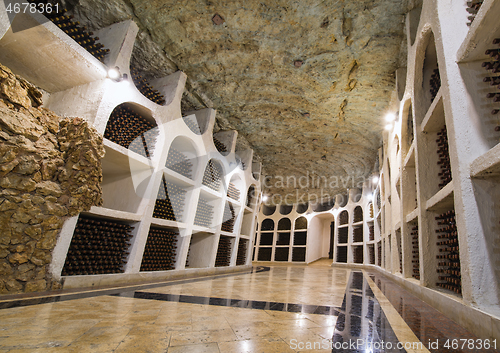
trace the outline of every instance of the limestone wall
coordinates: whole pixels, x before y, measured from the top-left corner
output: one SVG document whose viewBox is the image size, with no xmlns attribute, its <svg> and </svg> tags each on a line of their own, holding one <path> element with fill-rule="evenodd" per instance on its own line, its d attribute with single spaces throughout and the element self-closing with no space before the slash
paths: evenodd
<svg viewBox="0 0 500 353">
<path fill-rule="evenodd" d="M 104 148 L 101 136 L 85 121 L 79 118 L 61 118 L 41 106 L 42 93 L 25 80 L 15 75 L 7 68 L 0 64 L 0 294 L 10 294 L 58 289 L 62 285 L 51 278 L 48 269 L 59 232 L 66 218 L 87 210 L 92 206 L 102 204 L 102 191 L 100 185 L 102 179 L 101 160 L 104 156 Z"/>
</svg>

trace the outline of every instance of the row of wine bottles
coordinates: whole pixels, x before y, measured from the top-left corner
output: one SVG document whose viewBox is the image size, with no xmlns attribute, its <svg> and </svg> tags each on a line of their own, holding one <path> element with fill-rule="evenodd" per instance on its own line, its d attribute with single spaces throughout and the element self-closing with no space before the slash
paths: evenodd
<svg viewBox="0 0 500 353">
<path fill-rule="evenodd" d="M 226 205 L 224 209 L 223 220 L 223 222 L 221 226 L 221 230 L 227 232 L 231 233 L 234 231 L 235 219 L 235 212 L 234 208 L 232 204 L 226 201 Z"/>
<path fill-rule="evenodd" d="M 467 22 L 467 26 L 471 26 L 483 2 L 483 0 L 470 0 L 472 1 L 467 1 L 467 6 L 466 10 L 468 14 L 469 14 L 467 18 L 469 22 Z"/>
<path fill-rule="evenodd" d="M 375 249 L 373 245 L 372 245 L 368 247 L 368 251 L 369 261 L 370 264 L 375 264 Z"/>
<path fill-rule="evenodd" d="M 240 196 L 240 192 L 238 188 L 231 182 L 230 181 L 227 192 L 227 196 L 235 200 L 239 200 Z"/>
<path fill-rule="evenodd" d="M 439 184 L 440 189 L 441 188 L 448 184 L 452 179 L 451 166 L 450 161 L 448 141 L 446 126 L 445 126 L 437 133 L 438 137 L 436 140 L 437 145 L 438 161 L 437 163 L 440 167 L 440 172 L 437 174 L 441 181 Z"/>
<path fill-rule="evenodd" d="M 231 238 L 224 236 L 221 235 L 219 241 L 215 264 L 215 267 L 219 267 L 228 266 L 230 265 L 231 255 Z"/>
<path fill-rule="evenodd" d="M 353 228 L 353 242 L 355 243 L 359 242 L 363 242 L 363 228 L 362 226 L 358 226 Z"/>
<path fill-rule="evenodd" d="M 375 238 L 374 233 L 375 233 L 374 230 L 374 228 L 375 230 L 374 225 L 370 225 L 369 228 L 369 241 L 374 241 L 374 236 Z"/>
<path fill-rule="evenodd" d="M 110 116 L 104 133 L 104 137 L 115 143 L 116 143 L 137 153 L 146 157 L 150 158 L 153 151 L 156 140 L 157 131 L 155 128 L 154 124 L 134 111 L 129 107 L 125 105 L 121 105 L 115 108 Z"/>
<path fill-rule="evenodd" d="M 236 264 L 237 266 L 244 265 L 246 264 L 248 245 L 249 241 L 246 239 L 240 239 L 239 241 L 237 255 Z"/>
<path fill-rule="evenodd" d="M 215 146 L 217 150 L 221 153 L 227 153 L 227 149 L 226 147 L 221 141 L 214 137 L 213 140 Z"/>
<path fill-rule="evenodd" d="M 486 98 L 491 100 L 493 105 L 500 102 L 500 76 L 493 76 L 496 74 L 500 73 L 500 48 L 486 50 L 485 54 L 491 57 L 491 61 L 487 61 L 482 63 L 482 67 L 483 67 L 494 75 L 483 78 L 483 81 L 487 83 L 491 86 L 495 86 L 495 91 L 486 94 Z M 500 113 L 500 107 L 494 107 L 491 111 L 491 115 L 496 115 Z M 500 47 L 500 37 L 493 40 L 492 44 Z M 500 124 L 495 127 L 495 131 L 500 131 Z"/>
<path fill-rule="evenodd" d="M 362 264 L 364 260 L 363 251 L 363 246 L 354 246 L 353 249 L 353 262 L 358 264 Z"/>
<path fill-rule="evenodd" d="M 439 69 L 435 69 L 432 74 L 430 80 L 430 85 L 431 103 L 435 98 L 441 86 L 441 83 Z"/>
<path fill-rule="evenodd" d="M 412 243 L 412 275 L 415 279 L 419 280 L 420 278 L 420 267 L 419 246 L 418 224 L 413 227 L 412 228 L 410 235 L 411 235 Z"/>
<path fill-rule="evenodd" d="M 287 248 L 276 248 L 275 250 L 274 261 L 279 261 L 281 262 L 288 261 L 289 257 L 289 247 L 285 247 Z"/>
<path fill-rule="evenodd" d="M 218 192 L 220 189 L 223 171 L 221 165 L 213 160 L 209 160 L 208 164 L 205 170 L 202 182 L 202 184 Z"/>
<path fill-rule="evenodd" d="M 346 227 L 340 228 L 339 226 L 338 231 L 338 243 L 341 244 L 348 243 L 348 227 Z"/>
<path fill-rule="evenodd" d="M 361 222 L 363 221 L 363 211 L 361 207 L 359 206 L 358 206 L 354 209 L 353 220 L 354 223 Z"/>
<path fill-rule="evenodd" d="M 70 37 L 97 59 L 103 62 L 105 57 L 109 52 L 109 49 L 104 48 L 102 44 L 97 42 L 100 38 L 93 36 L 93 32 L 89 31 L 86 27 L 81 25 L 78 21 L 74 20 L 74 16 L 67 14 L 67 9 L 60 7 L 55 7 L 54 5 L 52 13 L 45 12 L 44 15 Z M 50 2 L 46 0 L 28 0 L 29 4 L 44 5 Z"/>
<path fill-rule="evenodd" d="M 205 199 L 201 196 L 198 202 L 197 209 L 194 221 L 194 224 L 200 226 L 204 227 L 209 228 L 212 226 L 212 222 L 214 213 L 214 206 L 210 205 L 209 201 Z"/>
<path fill-rule="evenodd" d="M 163 271 L 175 269 L 175 265 L 178 233 L 175 231 L 157 228 L 151 228 L 148 235 L 140 270 L 143 271 Z"/>
<path fill-rule="evenodd" d="M 165 104 L 165 98 L 161 93 L 150 86 L 146 79 L 142 77 L 139 71 L 134 67 L 130 65 L 130 72 L 133 81 L 136 87 L 141 93 L 143 95 L 150 100 L 159 105 Z"/>
<path fill-rule="evenodd" d="M 130 245 L 131 232 L 134 228 L 129 225 L 121 222 L 96 219 L 80 214 L 67 255 L 62 272 L 62 276 L 103 274 L 116 273 L 122 273 L 125 262 L 128 254 L 127 250 Z"/>
<path fill-rule="evenodd" d="M 169 150 L 167 159 L 166 163 L 166 167 L 186 177 L 186 178 L 193 179 L 192 173 L 193 171 L 193 164 L 190 159 L 186 157 L 183 153 L 172 147 Z"/>
<path fill-rule="evenodd" d="M 347 211 L 342 211 L 339 216 L 339 225 L 343 225 L 348 224 L 349 215 Z"/>
<path fill-rule="evenodd" d="M 436 217 L 437 223 L 437 227 L 436 231 L 438 240 L 436 244 L 439 251 L 438 256 L 437 254 L 438 266 L 437 271 L 439 275 L 438 278 L 437 286 L 453 291 L 459 295 L 461 292 L 461 282 L 460 263 L 458 237 L 454 210 L 450 210 Z"/>
<path fill-rule="evenodd" d="M 293 247 L 292 252 L 292 261 L 295 262 L 305 262 L 306 260 L 306 247 Z"/>
<path fill-rule="evenodd" d="M 186 190 L 167 180 L 163 177 L 159 189 L 153 213 L 153 217 L 169 220 L 182 222 L 185 203 Z"/>
<path fill-rule="evenodd" d="M 380 268 L 382 265 L 382 245 L 380 240 L 377 245 L 377 249 L 378 259 L 377 264 Z"/>
</svg>

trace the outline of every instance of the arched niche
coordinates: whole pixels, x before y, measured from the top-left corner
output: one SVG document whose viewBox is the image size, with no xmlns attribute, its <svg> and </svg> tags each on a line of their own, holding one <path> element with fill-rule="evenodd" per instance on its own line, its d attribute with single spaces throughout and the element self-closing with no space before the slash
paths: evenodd
<svg viewBox="0 0 500 353">
<path fill-rule="evenodd" d="M 349 214 L 347 210 L 343 210 L 339 215 L 339 225 L 343 225 L 348 224 L 349 220 Z"/>
<path fill-rule="evenodd" d="M 227 191 L 227 196 L 232 199 L 240 202 L 242 194 L 241 191 L 244 190 L 244 183 L 240 175 L 234 173 L 230 180 Z"/>
<path fill-rule="evenodd" d="M 328 211 L 332 209 L 335 203 L 335 199 L 331 199 L 326 201 L 316 203 L 311 205 L 314 212 L 323 212 Z"/>
<path fill-rule="evenodd" d="M 409 27 L 410 41 L 410 45 L 414 45 L 417 34 L 419 24 L 422 10 L 422 9 L 421 5 L 409 11 L 408 15 Z"/>
<path fill-rule="evenodd" d="M 374 217 L 374 213 L 373 202 L 370 202 L 368 206 L 369 212 L 369 216 L 372 220 Z"/>
<path fill-rule="evenodd" d="M 269 231 L 273 231 L 275 226 L 274 221 L 271 219 L 266 219 L 262 222 L 261 227 L 261 232 Z"/>
<path fill-rule="evenodd" d="M 198 154 L 194 143 L 189 138 L 182 136 L 177 136 L 170 146 L 166 162 L 165 167 L 174 171 L 190 179 L 194 179 L 196 177 L 198 168 Z"/>
<path fill-rule="evenodd" d="M 296 211 L 298 214 L 302 214 L 306 212 L 308 210 L 309 204 L 307 203 L 303 204 L 297 204 L 296 207 Z"/>
<path fill-rule="evenodd" d="M 355 223 L 364 221 L 363 220 L 363 210 L 361 206 L 356 206 L 354 210 L 353 216 L 354 218 L 353 222 Z"/>
<path fill-rule="evenodd" d="M 286 215 L 290 214 L 293 208 L 293 205 L 280 205 L 279 211 L 281 215 Z"/>
<path fill-rule="evenodd" d="M 163 105 L 166 103 L 165 96 L 157 90 L 144 78 L 142 73 L 137 69 L 134 66 L 130 65 L 130 70 L 131 78 L 135 86 L 142 95 L 146 98 L 155 103 L 159 105 Z"/>
<path fill-rule="evenodd" d="M 279 220 L 278 225 L 278 230 L 291 230 L 291 222 L 289 218 L 283 218 Z"/>
<path fill-rule="evenodd" d="M 209 123 L 212 113 L 211 109 L 207 108 L 202 110 L 185 113 L 182 117 L 183 120 L 190 130 L 197 135 L 202 135 L 207 131 Z"/>
<path fill-rule="evenodd" d="M 255 185 L 250 185 L 247 191 L 246 202 L 246 206 L 252 208 L 254 207 L 257 200 L 256 188 Z"/>
<path fill-rule="evenodd" d="M 405 158 L 413 142 L 414 138 L 413 113 L 413 109 L 412 105 L 411 100 L 407 100 L 403 105 L 403 109 L 401 129 L 401 147 L 403 160 Z"/>
<path fill-rule="evenodd" d="M 269 216 L 275 213 L 276 209 L 276 206 L 274 205 L 262 205 L 262 211 L 264 215 Z"/>
<path fill-rule="evenodd" d="M 138 104 L 129 102 L 118 105 L 111 114 L 108 120 L 104 134 L 104 137 L 111 141 L 147 158 L 151 158 L 154 153 L 155 146 L 158 133 L 158 126 L 150 110 Z"/>
<path fill-rule="evenodd" d="M 204 173 L 202 184 L 214 190 L 219 192 L 221 188 L 223 180 L 223 168 L 220 162 L 215 159 L 210 159 L 207 164 Z"/>
<path fill-rule="evenodd" d="M 295 220 L 295 230 L 303 229 L 307 229 L 308 223 L 307 219 L 304 217 L 300 217 Z"/>
</svg>

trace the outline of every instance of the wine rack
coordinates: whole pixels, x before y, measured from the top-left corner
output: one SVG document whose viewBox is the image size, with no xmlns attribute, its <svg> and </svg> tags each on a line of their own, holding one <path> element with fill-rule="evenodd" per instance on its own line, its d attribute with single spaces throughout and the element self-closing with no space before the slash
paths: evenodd
<svg viewBox="0 0 500 353">
<path fill-rule="evenodd" d="M 373 219 L 374 217 L 374 212 L 373 203 L 370 203 L 369 206 L 369 213 L 370 219 Z"/>
<path fill-rule="evenodd" d="M 264 248 L 260 247 L 258 251 L 258 261 L 271 261 L 272 252 L 272 248 Z"/>
<path fill-rule="evenodd" d="M 274 221 L 271 219 L 267 219 L 262 222 L 261 231 L 270 231 L 274 230 Z"/>
<path fill-rule="evenodd" d="M 295 229 L 307 229 L 308 224 L 307 223 L 307 219 L 304 217 L 300 217 L 296 219 L 295 224 Z"/>
<path fill-rule="evenodd" d="M 375 264 L 375 249 L 373 244 L 369 245 L 368 244 L 368 249 L 369 263 L 371 264 Z"/>
<path fill-rule="evenodd" d="M 178 232 L 166 229 L 156 228 L 151 228 L 148 235 L 140 270 L 143 271 L 166 271 L 175 269 L 175 264 L 177 244 Z"/>
<path fill-rule="evenodd" d="M 436 244 L 439 250 L 439 255 L 437 255 L 438 263 L 437 271 L 439 275 L 437 285 L 442 288 L 461 294 L 461 275 L 458 237 L 454 210 L 450 210 L 436 217 L 438 229 L 436 229 L 437 237 L 437 242 Z"/>
<path fill-rule="evenodd" d="M 493 40 L 492 44 L 498 46 L 499 48 L 490 49 L 486 50 L 485 54 L 491 57 L 491 61 L 487 61 L 482 63 L 482 67 L 489 71 L 488 75 L 492 75 L 484 78 L 483 81 L 487 83 L 492 86 L 496 86 L 496 91 L 487 93 L 486 98 L 491 100 L 493 104 L 500 102 L 500 76 L 492 76 L 499 73 L 500 73 L 500 37 Z M 500 113 L 500 109 L 496 107 L 491 110 L 491 115 L 497 115 Z M 495 127 L 495 131 L 500 132 L 500 122 Z"/>
<path fill-rule="evenodd" d="M 307 243 L 307 232 L 305 231 L 295 231 L 294 234 L 294 245 L 304 245 L 304 247 Z"/>
<path fill-rule="evenodd" d="M 260 241 L 260 245 L 272 245 L 273 243 L 274 233 L 261 233 Z"/>
<path fill-rule="evenodd" d="M 88 31 L 87 27 L 80 25 L 79 21 L 75 21 L 73 15 L 68 15 L 66 9 L 58 7 L 52 7 L 52 13 L 45 12 L 44 15 L 52 22 L 88 52 L 101 62 L 104 62 L 105 56 L 109 53 L 109 49 L 104 48 L 102 44 L 97 42 L 100 38 L 93 36 L 93 32 Z M 43 4 L 47 4 L 47 1 L 33 0 L 28 0 L 28 3 L 39 5 Z"/>
<path fill-rule="evenodd" d="M 483 2 L 483 0 L 472 0 L 466 2 L 467 6 L 466 10 L 468 14 L 467 19 L 468 19 L 467 26 L 471 26 Z"/>
<path fill-rule="evenodd" d="M 216 148 L 221 154 L 226 153 L 228 152 L 226 146 L 216 138 L 215 137 L 213 138 L 214 144 Z"/>
<path fill-rule="evenodd" d="M 153 149 L 156 142 L 156 130 L 154 125 L 146 119 L 128 107 L 123 105 L 116 107 L 110 116 L 103 136 L 111 141 L 145 157 L 150 158 L 153 152 Z"/>
<path fill-rule="evenodd" d="M 248 240 L 244 239 L 240 239 L 238 245 L 236 264 L 238 266 L 247 264 L 246 263 L 247 254 L 248 246 Z"/>
<path fill-rule="evenodd" d="M 430 82 L 430 86 L 431 102 L 434 101 L 435 98 L 441 86 L 441 83 L 439 69 L 434 69 L 432 76 L 431 74 Z"/>
<path fill-rule="evenodd" d="M 348 242 L 348 227 L 344 227 L 340 228 L 339 226 L 338 231 L 338 243 L 341 244 L 347 244 Z"/>
<path fill-rule="evenodd" d="M 227 194 L 227 196 L 235 200 L 239 200 L 240 198 L 240 192 L 233 183 L 229 183 Z"/>
<path fill-rule="evenodd" d="M 216 161 L 210 160 L 208 163 L 203 176 L 202 184 L 216 191 L 220 190 L 222 174 L 223 173 L 222 168 Z"/>
<path fill-rule="evenodd" d="M 195 225 L 204 227 L 209 228 L 211 227 L 214 213 L 214 207 L 210 204 L 208 200 L 200 196 L 198 203 L 195 217 L 194 222 Z"/>
<path fill-rule="evenodd" d="M 412 241 L 412 275 L 415 279 L 420 280 L 420 266 L 419 245 L 419 238 L 418 225 L 416 225 L 411 228 L 411 233 L 410 233 Z"/>
<path fill-rule="evenodd" d="M 344 225 L 348 224 L 348 221 L 349 215 L 347 211 L 342 211 L 339 216 L 339 225 Z"/>
<path fill-rule="evenodd" d="M 338 246 L 337 249 L 337 262 L 343 263 L 347 263 L 347 246 Z"/>
<path fill-rule="evenodd" d="M 354 263 L 362 264 L 364 260 L 363 255 L 363 246 L 354 246 L 353 249 L 353 259 Z"/>
<path fill-rule="evenodd" d="M 295 262 L 305 262 L 306 254 L 306 247 L 294 247 L 292 250 L 292 261 Z"/>
<path fill-rule="evenodd" d="M 357 226 L 353 228 L 353 242 L 355 243 L 359 242 L 363 242 L 363 227 L 361 226 Z"/>
<path fill-rule="evenodd" d="M 252 208 L 253 208 L 255 201 L 255 196 L 256 198 L 255 192 L 255 188 L 254 186 L 250 186 L 247 192 L 246 205 L 247 207 Z"/>
<path fill-rule="evenodd" d="M 436 139 L 437 147 L 438 158 L 439 158 L 437 163 L 440 167 L 440 171 L 438 175 L 441 181 L 438 188 L 441 188 L 448 184 L 452 179 L 450 159 L 449 154 L 449 150 L 446 126 L 444 126 L 437 134 L 439 139 Z"/>
<path fill-rule="evenodd" d="M 193 179 L 192 172 L 193 174 L 193 164 L 183 153 L 172 147 L 170 147 L 166 163 L 166 167 L 189 179 Z"/>
<path fill-rule="evenodd" d="M 275 256 L 274 261 L 286 262 L 289 258 L 289 247 L 277 247 L 275 250 Z"/>
<path fill-rule="evenodd" d="M 153 213 L 153 217 L 169 220 L 182 222 L 186 192 L 184 189 L 171 182 L 167 181 L 163 176 L 158 193 Z"/>
<path fill-rule="evenodd" d="M 369 228 L 369 241 L 374 241 L 374 225 L 370 225 Z"/>
<path fill-rule="evenodd" d="M 133 227 L 127 224 L 115 221 L 95 219 L 84 215 L 80 215 L 75 229 L 62 272 L 62 276 L 83 275 L 108 274 L 113 273 L 123 273 L 123 269 L 128 253 L 129 244 Z"/>
<path fill-rule="evenodd" d="M 380 210 L 381 208 L 381 196 L 380 192 L 381 191 L 377 192 L 376 197 L 377 209 Z"/>
<path fill-rule="evenodd" d="M 230 237 L 222 236 L 221 234 L 219 241 L 218 247 L 215 264 L 215 267 L 223 267 L 228 266 L 230 265 L 231 255 L 231 246 L 232 242 Z"/>
<path fill-rule="evenodd" d="M 382 246 L 380 240 L 377 244 L 377 249 L 378 259 L 377 264 L 380 268 L 382 265 Z"/>
<path fill-rule="evenodd" d="M 221 226 L 221 230 L 227 232 L 232 233 L 234 229 L 235 219 L 235 210 L 232 204 L 228 202 L 227 201 L 224 210 L 223 218 L 223 222 Z"/>
<path fill-rule="evenodd" d="M 278 233 L 277 236 L 276 244 L 277 246 L 290 245 L 291 233 Z"/>
<path fill-rule="evenodd" d="M 156 104 L 161 105 L 165 104 L 165 98 L 161 93 L 150 86 L 146 79 L 141 76 L 139 70 L 132 66 L 131 65 L 130 70 L 131 77 L 136 87 L 141 93 L 144 96 Z"/>
<path fill-rule="evenodd" d="M 357 206 L 354 210 L 354 211 L 353 218 L 354 216 L 353 222 L 355 223 L 364 221 L 363 220 L 363 211 L 361 207 L 362 206 Z"/>
</svg>

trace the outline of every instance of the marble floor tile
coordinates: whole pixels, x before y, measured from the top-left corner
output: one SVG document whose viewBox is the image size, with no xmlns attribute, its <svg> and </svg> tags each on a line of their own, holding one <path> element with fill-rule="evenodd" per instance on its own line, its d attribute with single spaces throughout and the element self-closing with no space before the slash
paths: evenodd
<svg viewBox="0 0 500 353">
<path fill-rule="evenodd" d="M 220 352 L 219 347 L 217 343 L 210 343 L 208 344 L 191 345 L 183 346 L 169 347 L 167 353 L 218 353 Z"/>
<path fill-rule="evenodd" d="M 283 341 L 269 341 L 265 339 L 253 339 L 249 340 L 242 340 L 231 342 L 223 342 L 219 344 L 220 353 L 236 353 L 234 352 L 243 353 L 291 353 L 295 352 Z"/>
</svg>

